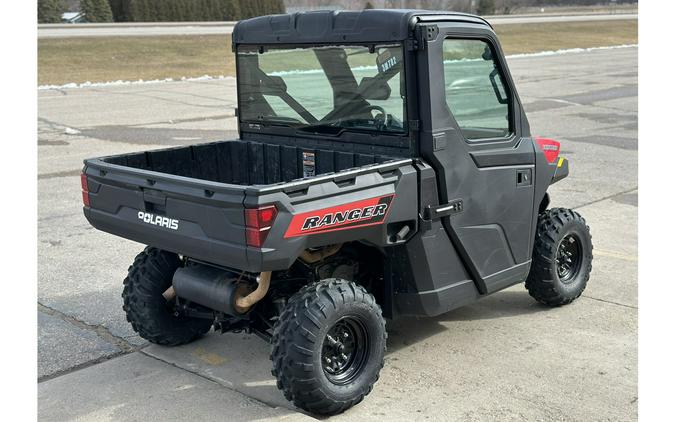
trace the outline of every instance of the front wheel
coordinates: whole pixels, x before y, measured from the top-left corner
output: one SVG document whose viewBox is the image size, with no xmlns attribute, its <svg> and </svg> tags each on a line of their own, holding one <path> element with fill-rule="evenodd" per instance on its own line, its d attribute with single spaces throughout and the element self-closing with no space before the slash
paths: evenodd
<svg viewBox="0 0 675 422">
<path fill-rule="evenodd" d="M 531 296 L 540 302 L 550 306 L 558 306 L 567 304 L 579 297 L 587 285 L 592 267 L 592 246 L 590 230 L 583 217 L 573 210 L 561 208 L 553 208 L 540 214 L 536 234 L 531 269 L 525 285 Z"/>
<path fill-rule="evenodd" d="M 277 378 L 277 385 L 288 399 L 298 407 L 317 415 L 332 415 L 340 413 L 360 402 L 372 389 L 382 367 L 386 345 L 385 323 L 380 308 L 371 294 L 361 287 L 352 282 L 340 279 L 328 279 L 305 286 L 289 300 L 274 328 L 271 359 L 273 363 L 273 373 Z"/>
</svg>

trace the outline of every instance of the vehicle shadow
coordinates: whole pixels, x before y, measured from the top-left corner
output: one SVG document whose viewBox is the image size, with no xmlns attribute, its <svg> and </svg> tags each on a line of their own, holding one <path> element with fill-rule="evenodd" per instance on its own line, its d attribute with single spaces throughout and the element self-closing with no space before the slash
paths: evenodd
<svg viewBox="0 0 675 422">
<path fill-rule="evenodd" d="M 523 286 L 518 285 L 517 289 L 511 289 L 499 292 L 481 299 L 473 304 L 465 306 L 433 318 L 433 320 L 446 322 L 455 321 L 486 320 L 523 315 L 533 314 L 546 311 L 552 308 L 538 302 L 529 295 Z"/>
<path fill-rule="evenodd" d="M 388 334 L 387 351 L 388 355 L 406 347 L 419 343 L 439 333 L 449 330 L 447 323 L 455 322 L 498 319 L 547 311 L 549 308 L 537 302 L 524 290 L 506 290 L 484 298 L 473 304 L 462 307 L 435 317 L 400 317 L 394 320 L 387 320 L 387 330 Z"/>
<path fill-rule="evenodd" d="M 219 334 L 212 331 L 201 339 L 186 345 L 175 347 L 166 347 L 154 345 L 147 345 L 139 352 L 173 367 L 178 367 L 218 383 L 227 388 L 238 392 L 272 406 L 296 410 L 283 396 L 277 388 L 275 378 L 271 375 L 270 344 L 254 335 L 234 333 Z M 388 343 L 387 357 L 398 351 L 425 341 L 444 332 L 452 331 L 453 322 L 496 319 L 538 313 L 548 309 L 533 300 L 526 291 L 513 289 L 498 293 L 471 305 L 432 318 L 412 317 L 403 317 L 387 321 Z M 91 378 L 92 400 L 95 400 L 96 380 Z M 92 303 L 90 296 L 84 303 Z M 98 291 L 98 296 L 107 294 Z"/>
</svg>

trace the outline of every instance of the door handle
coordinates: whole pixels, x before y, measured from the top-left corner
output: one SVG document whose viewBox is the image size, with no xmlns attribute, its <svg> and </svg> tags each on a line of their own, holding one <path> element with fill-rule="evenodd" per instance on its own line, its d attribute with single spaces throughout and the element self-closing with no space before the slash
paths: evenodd
<svg viewBox="0 0 675 422">
<path fill-rule="evenodd" d="M 433 206 L 430 205 L 425 208 L 424 217 L 425 220 L 431 220 L 441 218 L 459 213 L 463 211 L 463 201 L 460 199 L 454 200 L 446 204 Z"/>
<path fill-rule="evenodd" d="M 532 170 L 530 169 L 524 169 L 520 170 L 517 170 L 516 175 L 516 186 L 520 187 L 521 186 L 531 186 L 532 184 Z"/>
</svg>

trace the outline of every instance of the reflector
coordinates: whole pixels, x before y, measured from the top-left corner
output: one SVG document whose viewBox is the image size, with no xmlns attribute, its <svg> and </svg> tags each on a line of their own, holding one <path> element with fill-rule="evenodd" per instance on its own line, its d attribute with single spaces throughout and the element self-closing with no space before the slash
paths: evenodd
<svg viewBox="0 0 675 422">
<path fill-rule="evenodd" d="M 536 137 L 535 140 L 537 144 L 540 148 L 544 154 L 546 158 L 548 163 L 553 163 L 557 160 L 560 150 L 560 143 L 552 139 L 545 138 L 541 137 Z"/>
<path fill-rule="evenodd" d="M 82 195 L 83 203 L 85 206 L 90 207 L 90 204 L 89 193 L 85 191 L 82 191 Z"/>
</svg>

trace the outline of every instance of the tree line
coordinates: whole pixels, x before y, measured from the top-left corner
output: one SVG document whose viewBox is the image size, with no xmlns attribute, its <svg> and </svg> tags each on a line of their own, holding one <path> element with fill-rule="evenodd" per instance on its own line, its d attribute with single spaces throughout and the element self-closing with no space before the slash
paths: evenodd
<svg viewBox="0 0 675 422">
<path fill-rule="evenodd" d="M 87 22 L 143 22 L 182 21 L 234 21 L 263 15 L 285 13 L 284 0 L 80 0 L 80 10 Z M 66 6 L 63 0 L 38 0 L 38 23 L 56 23 L 61 22 L 61 16 L 66 10 Z"/>
<path fill-rule="evenodd" d="M 378 8 L 417 8 L 433 10 L 450 10 L 488 15 L 496 13 L 508 14 L 523 7 L 561 5 L 590 5 L 607 2 L 600 0 L 285 0 L 210 0 L 80 0 L 80 10 L 88 22 L 146 22 L 169 21 L 234 21 L 267 14 L 285 13 L 285 3 L 290 8 L 300 7 L 314 9 L 319 9 L 331 6 L 347 9 Z M 64 0 L 38 0 L 38 23 L 61 23 L 61 15 L 68 9 Z M 617 3 L 637 3 L 637 0 L 617 0 Z"/>
<path fill-rule="evenodd" d="M 285 13 L 284 0 L 174 0 L 170 1 L 164 0 L 109 0 L 114 19 L 118 22 L 194 21 L 232 21 L 270 14 Z"/>
<path fill-rule="evenodd" d="M 37 5 L 38 23 L 61 23 L 61 15 L 65 12 L 67 8 L 65 2 L 62 0 L 38 0 Z"/>
</svg>

